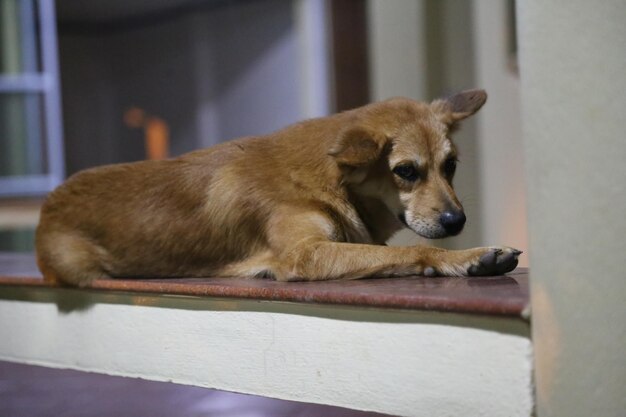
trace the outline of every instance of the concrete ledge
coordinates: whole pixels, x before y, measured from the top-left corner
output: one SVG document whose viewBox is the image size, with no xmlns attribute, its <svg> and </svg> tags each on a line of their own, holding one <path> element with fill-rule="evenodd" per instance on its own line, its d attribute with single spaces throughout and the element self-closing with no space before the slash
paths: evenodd
<svg viewBox="0 0 626 417">
<path fill-rule="evenodd" d="M 13 280 L 23 279 L 24 286 L 6 281 L 0 287 L 0 334 L 0 360 L 165 381 L 291 400 L 333 405 L 405 416 L 530 416 L 532 408 L 531 366 L 532 345 L 529 336 L 529 324 L 518 315 L 466 314 L 415 309 L 270 300 L 203 295 L 199 296 L 151 292 L 51 287 L 14 270 Z"/>
</svg>

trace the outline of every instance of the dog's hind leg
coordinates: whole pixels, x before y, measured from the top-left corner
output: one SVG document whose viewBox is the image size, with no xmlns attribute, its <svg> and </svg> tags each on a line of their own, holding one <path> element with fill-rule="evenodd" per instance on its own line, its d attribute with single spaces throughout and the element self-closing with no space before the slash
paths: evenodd
<svg viewBox="0 0 626 417">
<path fill-rule="evenodd" d="M 108 276 L 103 267 L 108 256 L 107 251 L 89 239 L 82 236 L 77 232 L 52 232 L 46 233 L 38 231 L 36 240 L 37 262 L 45 281 L 53 283 L 63 283 L 78 286 L 84 286 L 96 279 Z"/>
</svg>

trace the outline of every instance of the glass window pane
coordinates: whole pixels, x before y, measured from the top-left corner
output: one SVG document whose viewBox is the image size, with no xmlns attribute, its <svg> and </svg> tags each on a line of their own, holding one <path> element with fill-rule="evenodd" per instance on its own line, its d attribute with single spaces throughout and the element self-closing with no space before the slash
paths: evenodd
<svg viewBox="0 0 626 417">
<path fill-rule="evenodd" d="M 34 240 L 35 230 L 33 226 L 32 228 L 22 228 L 14 230 L 4 230 L 0 229 L 0 252 L 30 252 L 34 251 Z"/>
<path fill-rule="evenodd" d="M 0 177 L 46 174 L 48 170 L 44 142 L 43 100 L 41 94 L 0 94 Z"/>
<path fill-rule="evenodd" d="M 16 75 L 24 73 L 32 73 L 40 71 L 39 47 L 37 33 L 37 12 L 35 0 L 0 0 L 0 75 Z"/>
</svg>

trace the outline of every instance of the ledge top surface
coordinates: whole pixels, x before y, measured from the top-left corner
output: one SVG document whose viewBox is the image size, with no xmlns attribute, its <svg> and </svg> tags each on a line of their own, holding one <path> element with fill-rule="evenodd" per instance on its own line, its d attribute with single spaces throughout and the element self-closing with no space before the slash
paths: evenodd
<svg viewBox="0 0 626 417">
<path fill-rule="evenodd" d="M 90 291 L 127 292 L 204 297 L 220 297 L 303 303 L 326 304 L 365 307 L 463 313 L 515 317 L 522 317 L 529 301 L 528 269 L 519 268 L 504 276 L 482 277 L 440 277 L 430 278 L 418 276 L 413 277 L 369 279 L 344 281 L 292 282 L 278 282 L 266 279 L 234 278 L 106 279 L 96 281 L 85 289 Z M 0 292 L 3 286 L 50 288 L 56 287 L 44 282 L 37 268 L 34 255 L 21 253 L 0 253 Z"/>
</svg>

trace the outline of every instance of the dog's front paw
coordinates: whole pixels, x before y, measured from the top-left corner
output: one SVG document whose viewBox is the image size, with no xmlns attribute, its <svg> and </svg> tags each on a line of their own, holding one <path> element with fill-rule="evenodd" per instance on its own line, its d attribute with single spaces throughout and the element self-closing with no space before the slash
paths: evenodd
<svg viewBox="0 0 626 417">
<path fill-rule="evenodd" d="M 471 263 L 467 270 L 467 275 L 474 276 L 500 275 L 511 271 L 517 267 L 519 254 L 523 253 L 516 249 L 508 247 L 495 247 L 491 248 L 485 248 L 486 252 L 479 256 L 478 259 Z"/>
</svg>

